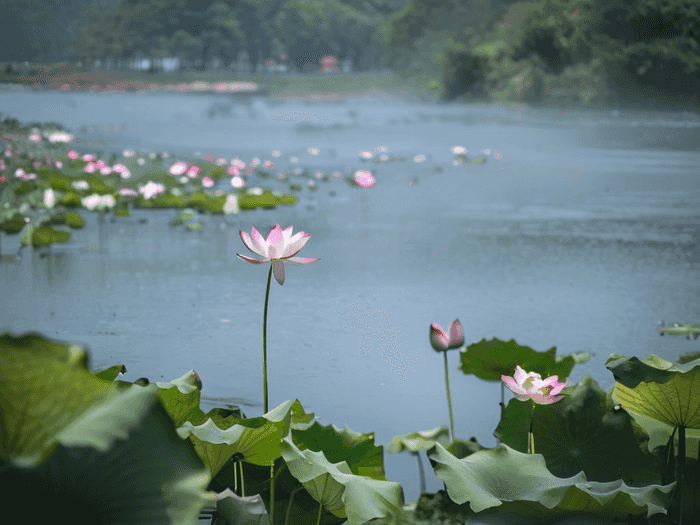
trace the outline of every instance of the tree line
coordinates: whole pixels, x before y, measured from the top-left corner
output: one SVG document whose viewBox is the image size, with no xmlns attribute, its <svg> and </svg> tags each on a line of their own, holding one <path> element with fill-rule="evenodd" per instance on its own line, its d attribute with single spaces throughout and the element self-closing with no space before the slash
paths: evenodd
<svg viewBox="0 0 700 525">
<path fill-rule="evenodd" d="M 456 0 L 412 0 L 405 9 L 391 17 L 387 38 L 389 63 L 401 69 L 430 74 L 446 99 L 461 97 L 534 102 L 544 100 L 583 103 L 640 101 L 700 105 L 700 3 L 695 0 L 543 0 L 519 1 Z"/>
</svg>

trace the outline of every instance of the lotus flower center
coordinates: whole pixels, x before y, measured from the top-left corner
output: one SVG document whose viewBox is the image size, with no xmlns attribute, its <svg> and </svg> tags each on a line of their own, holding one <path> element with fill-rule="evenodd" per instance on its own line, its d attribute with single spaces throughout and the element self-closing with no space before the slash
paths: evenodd
<svg viewBox="0 0 700 525">
<path fill-rule="evenodd" d="M 553 389 L 550 387 L 544 387 L 541 389 L 542 393 L 546 396 L 550 394 L 548 393 Z"/>
</svg>

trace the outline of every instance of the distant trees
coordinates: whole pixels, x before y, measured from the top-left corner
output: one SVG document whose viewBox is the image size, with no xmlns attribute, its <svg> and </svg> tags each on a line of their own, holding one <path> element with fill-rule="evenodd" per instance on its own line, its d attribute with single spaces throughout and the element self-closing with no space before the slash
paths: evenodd
<svg viewBox="0 0 700 525">
<path fill-rule="evenodd" d="M 700 93 L 700 4 L 695 0 L 539 0 L 515 2 L 492 0 L 413 0 L 404 10 L 392 16 L 387 37 L 392 63 L 408 72 L 426 71 L 439 81 L 446 99 L 466 94 L 494 99 L 537 101 L 545 98 L 588 103 L 622 98 L 697 99 Z"/>
</svg>

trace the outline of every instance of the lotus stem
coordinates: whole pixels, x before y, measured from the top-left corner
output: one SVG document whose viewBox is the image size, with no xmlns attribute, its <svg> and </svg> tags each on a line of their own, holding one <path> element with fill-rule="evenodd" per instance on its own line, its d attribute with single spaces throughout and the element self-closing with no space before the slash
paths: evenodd
<svg viewBox="0 0 700 525">
<path fill-rule="evenodd" d="M 685 525 L 684 520 L 684 515 L 683 511 L 684 507 L 684 500 L 683 496 L 684 484 L 685 458 L 686 451 L 685 428 L 684 424 L 678 427 L 679 446 L 678 457 L 679 470 L 678 485 L 677 485 L 679 496 L 679 511 L 680 509 L 679 522 L 680 525 Z"/>
<path fill-rule="evenodd" d="M 533 429 L 533 419 L 535 407 L 535 403 L 533 401 L 532 407 L 530 421 L 528 436 L 528 450 L 530 454 L 534 454 L 535 452 L 534 438 Z"/>
<path fill-rule="evenodd" d="M 454 441 L 454 425 L 452 405 L 451 400 L 449 380 L 448 364 L 447 359 L 447 351 L 443 351 L 444 358 L 445 370 L 446 388 L 448 408 L 450 419 L 450 437 L 451 441 Z"/>
<path fill-rule="evenodd" d="M 292 505 L 293 500 L 296 493 L 303 488 L 303 486 L 295 489 L 291 491 L 286 513 L 284 525 L 288 525 L 291 511 Z M 273 525 L 275 524 L 270 524 Z"/>
<path fill-rule="evenodd" d="M 321 502 L 319 502 L 319 510 L 316 525 L 320 525 L 321 520 L 322 510 L 323 506 Z"/>
<path fill-rule="evenodd" d="M 420 456 L 420 449 L 416 453 L 419 471 L 420 491 L 421 495 L 426 492 L 426 488 L 425 475 L 422 460 Z"/>
<path fill-rule="evenodd" d="M 263 376 L 264 398 L 264 414 L 268 412 L 268 392 L 267 369 L 266 346 L 267 315 L 271 279 L 273 270 L 271 263 L 268 277 L 265 298 L 262 340 L 263 348 Z"/>
<path fill-rule="evenodd" d="M 240 469 L 241 489 L 241 497 L 245 498 L 244 478 L 244 476 L 242 462 L 239 462 Z"/>
<path fill-rule="evenodd" d="M 270 479 L 271 483 L 270 492 L 270 525 L 274 525 L 274 513 L 275 491 L 274 466 L 274 459 L 272 459 L 270 467 Z"/>
</svg>

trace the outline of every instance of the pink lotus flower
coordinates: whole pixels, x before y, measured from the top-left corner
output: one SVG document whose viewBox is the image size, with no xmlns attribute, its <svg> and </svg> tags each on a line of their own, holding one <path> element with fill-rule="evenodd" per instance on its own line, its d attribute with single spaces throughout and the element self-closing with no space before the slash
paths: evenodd
<svg viewBox="0 0 700 525">
<path fill-rule="evenodd" d="M 33 142 L 41 142 L 42 140 L 42 138 L 40 134 L 36 132 L 32 132 L 28 137 L 29 140 Z"/>
<path fill-rule="evenodd" d="M 212 187 L 214 184 L 214 182 L 212 178 L 208 176 L 204 176 L 202 180 L 202 185 L 203 187 L 208 188 Z"/>
<path fill-rule="evenodd" d="M 557 396 L 566 385 L 566 383 L 558 383 L 558 376 L 552 376 L 542 381 L 540 374 L 532 372 L 526 373 L 520 366 L 516 366 L 514 377 L 510 377 L 502 375 L 501 379 L 505 384 L 515 395 L 518 400 L 526 401 L 531 398 L 536 404 L 550 404 L 561 400 L 565 396 Z"/>
<path fill-rule="evenodd" d="M 458 348 L 464 345 L 465 343 L 463 328 L 458 319 L 455 319 L 450 327 L 449 336 L 446 333 L 438 324 L 432 322 L 430 329 L 430 342 L 435 351 L 440 352 L 445 352 L 450 349 Z"/>
<path fill-rule="evenodd" d="M 195 178 L 200 174 L 201 168 L 197 165 L 192 165 L 188 168 L 187 172 L 187 176 L 191 178 Z"/>
<path fill-rule="evenodd" d="M 189 166 L 183 162 L 178 162 L 169 167 L 169 173 L 174 176 L 179 175 L 181 175 L 187 171 L 187 167 Z"/>
<path fill-rule="evenodd" d="M 78 158 L 79 156 L 77 152 L 73 150 L 72 150 L 68 152 L 67 155 L 69 159 L 74 160 Z"/>
<path fill-rule="evenodd" d="M 361 187 L 366 188 L 374 186 L 376 181 L 369 170 L 357 170 L 354 177 L 355 183 Z"/>
<path fill-rule="evenodd" d="M 279 285 L 284 285 L 285 275 L 284 262 L 295 265 L 307 264 L 319 260 L 317 258 L 293 257 L 299 252 L 309 239 L 310 235 L 303 232 L 292 234 L 293 229 L 292 225 L 283 231 L 278 222 L 265 240 L 253 226 L 250 235 L 239 229 L 239 235 L 248 249 L 265 258 L 260 260 L 236 253 L 239 258 L 249 263 L 260 264 L 271 262 L 274 276 Z"/>
</svg>

